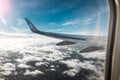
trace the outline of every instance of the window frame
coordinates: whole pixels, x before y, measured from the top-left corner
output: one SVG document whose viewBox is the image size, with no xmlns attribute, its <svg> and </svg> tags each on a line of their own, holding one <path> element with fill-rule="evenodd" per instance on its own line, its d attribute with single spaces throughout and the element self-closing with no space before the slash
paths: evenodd
<svg viewBox="0 0 120 80">
<path fill-rule="evenodd" d="M 120 58 L 120 36 L 119 38 L 120 30 L 120 0 L 108 0 L 109 8 L 110 12 L 109 25 L 108 40 L 107 47 L 106 59 L 105 70 L 105 80 L 120 80 L 120 68 L 119 70 L 120 66 L 120 60 L 119 62 Z"/>
</svg>

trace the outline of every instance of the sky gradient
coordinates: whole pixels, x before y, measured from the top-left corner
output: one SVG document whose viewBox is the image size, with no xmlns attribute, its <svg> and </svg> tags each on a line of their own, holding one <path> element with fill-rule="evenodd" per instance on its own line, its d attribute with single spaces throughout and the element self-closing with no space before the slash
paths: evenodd
<svg viewBox="0 0 120 80">
<path fill-rule="evenodd" d="M 107 35 L 109 18 L 109 12 L 107 2 L 104 0 L 4 0 L 0 0 L 0 33 L 31 33 L 27 25 L 24 20 L 25 17 L 29 18 L 38 29 L 39 27 L 39 30 L 51 32 L 68 33 L 80 34 L 87 35 Z"/>
</svg>

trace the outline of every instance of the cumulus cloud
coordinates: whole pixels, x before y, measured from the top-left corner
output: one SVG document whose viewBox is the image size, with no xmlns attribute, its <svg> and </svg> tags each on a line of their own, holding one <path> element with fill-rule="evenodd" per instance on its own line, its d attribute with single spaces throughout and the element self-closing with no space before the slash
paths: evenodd
<svg viewBox="0 0 120 80">
<path fill-rule="evenodd" d="M 31 66 L 21 63 L 22 64 L 20 64 L 16 67 L 23 68 L 31 68 Z"/>
<path fill-rule="evenodd" d="M 0 73 L 2 75 L 7 76 L 11 74 L 13 72 L 9 71 L 3 71 L 1 72 Z"/>
<path fill-rule="evenodd" d="M 25 75 L 29 75 L 36 76 L 34 75 L 44 74 L 44 73 L 38 70 L 33 71 L 25 70 L 27 71 L 23 74 Z"/>
<path fill-rule="evenodd" d="M 6 80 L 1 78 L 0 78 L 0 80 Z"/>
<path fill-rule="evenodd" d="M 97 73 L 100 75 L 102 72 L 97 69 L 96 67 L 97 66 L 90 63 L 92 62 L 88 61 L 80 62 L 80 60 L 76 59 L 71 59 L 73 60 L 61 61 L 59 62 L 66 64 L 70 69 L 63 72 L 63 74 L 66 74 L 72 77 L 74 77 L 79 71 L 80 73 L 81 68 L 92 70 Z M 94 54 L 91 55 L 91 56 L 92 57 Z M 87 52 L 86 55 L 88 54 Z M 103 54 L 105 57 L 104 53 Z M 84 54 L 84 53 L 83 52 L 83 54 Z M 98 73 L 98 72 L 99 72 L 100 73 Z"/>
<path fill-rule="evenodd" d="M 17 59 L 18 62 L 24 62 L 22 63 L 33 61 L 38 61 L 42 60 L 38 57 L 33 56 L 29 55 L 30 56 L 24 56 L 24 58 L 22 59 Z"/>
<path fill-rule="evenodd" d="M 2 66 L 2 70 L 10 71 L 14 71 L 15 69 L 15 65 L 11 63 L 5 63 L 3 67 Z"/>
<path fill-rule="evenodd" d="M 11 74 L 13 70 L 14 72 L 15 70 L 15 65 L 11 63 L 6 63 L 2 66 L 0 66 L 0 72 L 1 70 L 0 75 L 7 76 Z"/>
<path fill-rule="evenodd" d="M 80 61 L 77 57 L 75 60 L 76 53 L 79 58 L 79 54 L 81 54 L 84 58 L 89 59 L 94 58 L 92 59 L 97 59 L 96 61 L 100 59 L 104 60 L 105 58 L 105 53 L 97 51 L 96 52 L 86 53 L 79 53 L 79 51 L 74 48 L 79 48 L 77 47 L 82 45 L 75 46 L 77 45 L 69 46 L 55 46 L 56 43 L 60 41 L 60 40 L 43 36 L 35 35 L 33 37 L 27 38 L 10 38 L 9 40 L 7 39 L 0 39 L 0 70 L 2 70 L 0 73 L 2 75 L 9 75 L 13 73 L 13 70 L 15 73 L 15 70 L 16 66 L 19 70 L 20 67 L 21 71 L 23 68 L 24 70 L 22 74 L 26 76 L 27 75 L 34 76 L 38 75 L 42 75 L 45 74 L 44 70 L 54 71 L 58 71 L 57 69 L 61 68 L 60 67 L 59 65 L 62 64 L 64 64 L 67 66 L 68 70 L 66 70 L 66 69 L 62 71 L 62 74 L 66 74 L 71 77 L 73 77 L 80 72 L 82 68 L 91 70 L 95 72 L 95 74 L 99 74 L 98 75 L 102 74 L 102 70 L 101 72 L 100 69 L 103 69 L 103 67 L 100 67 L 96 65 L 92 64 L 93 61 L 87 61 L 85 60 L 84 62 Z M 42 70 L 41 72 L 41 66 L 45 66 L 43 72 Z M 12 63 L 8 61 L 12 61 L 11 60 L 15 62 L 17 62 L 16 63 Z M 58 62 L 58 65 L 52 64 Z M 30 62 L 35 62 L 31 64 L 31 63 L 29 65 L 29 61 Z M 90 74 L 92 75 L 90 76 L 96 76 L 94 75 Z M 14 65 L 17 63 L 17 66 Z M 99 69 L 97 68 L 99 67 Z M 74 56 L 71 56 L 72 55 Z"/>
<path fill-rule="evenodd" d="M 66 64 L 69 68 L 73 68 L 66 71 L 64 71 L 63 74 L 66 74 L 72 77 L 76 75 L 80 70 L 80 67 L 79 60 L 70 60 L 66 61 L 61 61 L 59 62 Z"/>
<path fill-rule="evenodd" d="M 99 53 L 97 51 L 93 52 L 88 54 L 89 53 L 80 54 L 82 55 L 86 58 L 94 58 L 101 59 L 105 59 L 105 52 L 99 52 Z"/>
<path fill-rule="evenodd" d="M 43 62 L 38 62 L 34 65 L 39 66 L 46 64 Z"/>
<path fill-rule="evenodd" d="M 63 74 L 67 74 L 69 76 L 74 77 L 79 71 L 75 69 L 71 69 L 64 71 Z"/>
<path fill-rule="evenodd" d="M 74 68 L 78 70 L 80 69 L 80 66 L 78 62 L 74 60 L 70 60 L 68 61 L 60 61 L 60 62 L 65 64 L 70 68 Z"/>
</svg>

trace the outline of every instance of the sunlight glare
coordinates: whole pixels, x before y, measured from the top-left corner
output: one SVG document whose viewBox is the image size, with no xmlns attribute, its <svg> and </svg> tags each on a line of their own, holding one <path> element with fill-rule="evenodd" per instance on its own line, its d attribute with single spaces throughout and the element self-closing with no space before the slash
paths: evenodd
<svg viewBox="0 0 120 80">
<path fill-rule="evenodd" d="M 10 0 L 0 0 L 0 14 L 1 16 L 5 16 L 10 10 L 11 9 Z"/>
</svg>

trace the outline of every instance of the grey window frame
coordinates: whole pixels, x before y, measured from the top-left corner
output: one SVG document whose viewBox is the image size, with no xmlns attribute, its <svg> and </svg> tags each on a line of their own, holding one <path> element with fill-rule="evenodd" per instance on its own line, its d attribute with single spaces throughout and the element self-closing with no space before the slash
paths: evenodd
<svg viewBox="0 0 120 80">
<path fill-rule="evenodd" d="M 109 8 L 110 12 L 109 25 L 108 41 L 107 48 L 106 60 L 105 71 L 105 80 L 120 80 L 120 68 L 119 70 L 120 66 L 120 60 L 119 62 L 120 58 L 120 0 L 108 0 Z"/>
</svg>

